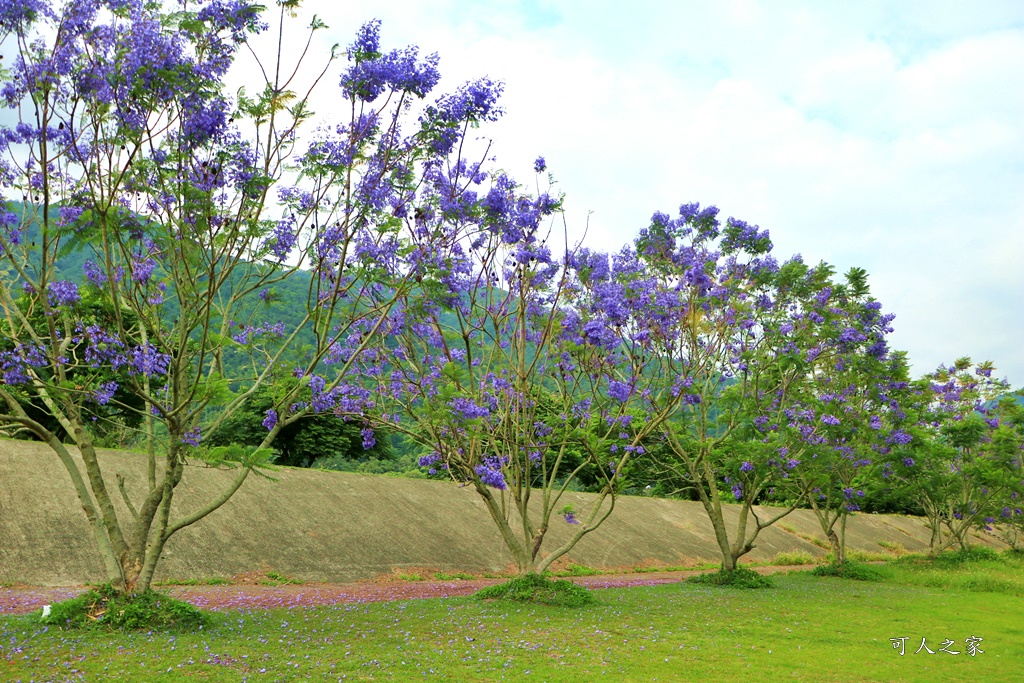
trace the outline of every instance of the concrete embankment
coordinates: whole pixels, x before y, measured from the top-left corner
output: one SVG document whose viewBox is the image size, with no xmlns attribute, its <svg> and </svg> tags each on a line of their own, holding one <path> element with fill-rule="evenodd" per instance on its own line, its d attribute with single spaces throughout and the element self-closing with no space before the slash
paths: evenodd
<svg viewBox="0 0 1024 683">
<path fill-rule="evenodd" d="M 276 482 L 252 475 L 227 504 L 202 521 L 177 533 L 167 546 L 156 580 L 232 576 L 245 572 L 273 570 L 306 581 L 350 581 L 398 572 L 424 570 L 479 573 L 505 571 L 512 561 L 475 491 L 452 483 L 286 468 L 275 473 Z M 0 440 L 0 582 L 20 582 L 35 585 L 71 585 L 105 580 L 89 527 L 66 470 L 48 447 L 40 443 Z M 711 526 L 700 503 L 639 497 L 619 497 L 613 515 L 572 550 L 569 561 L 600 568 L 679 565 L 719 558 Z M 910 551 L 926 551 L 930 533 L 919 518 L 885 515 L 855 515 L 849 520 L 848 547 L 877 553 L 899 545 Z M 771 560 L 778 552 L 803 550 L 817 557 L 825 552 L 811 540 L 823 538 L 812 512 L 800 509 L 760 535 L 750 561 Z M 218 495 L 232 479 L 234 473 L 190 465 L 175 497 L 174 516 L 187 514 Z M 100 460 L 121 517 L 129 515 L 117 491 L 116 474 L 124 475 L 128 494 L 138 506 L 143 492 L 145 461 L 139 454 L 101 450 Z M 574 529 L 556 516 L 547 543 L 553 548 Z M 590 494 L 568 493 L 565 501 L 584 514 L 595 498 Z M 736 506 L 728 506 L 730 520 L 737 514 Z M 978 542 L 995 543 L 992 539 L 979 537 Z"/>
</svg>

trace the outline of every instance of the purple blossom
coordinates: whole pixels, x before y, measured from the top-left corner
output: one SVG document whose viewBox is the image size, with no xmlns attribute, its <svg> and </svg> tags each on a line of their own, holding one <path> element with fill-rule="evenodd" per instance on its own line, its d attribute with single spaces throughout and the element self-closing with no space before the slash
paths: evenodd
<svg viewBox="0 0 1024 683">
<path fill-rule="evenodd" d="M 490 409 L 484 406 L 480 406 L 468 399 L 462 398 L 456 398 L 448 403 L 449 407 L 464 420 L 468 420 L 487 417 L 490 413 Z"/>
<path fill-rule="evenodd" d="M 632 393 L 633 389 L 633 385 L 613 380 L 608 383 L 608 396 L 620 402 L 624 402 L 627 401 Z"/>
<path fill-rule="evenodd" d="M 349 60 L 353 64 L 342 74 L 341 85 L 347 98 L 373 102 L 386 91 L 400 91 L 410 93 L 422 98 L 434 88 L 440 79 L 440 74 L 437 68 L 438 57 L 435 53 L 420 61 L 417 47 L 409 46 L 402 50 L 394 50 L 385 54 L 380 52 L 379 34 L 380 20 L 374 20 L 363 25 L 357 35 L 355 42 L 349 46 Z"/>
<path fill-rule="evenodd" d="M 183 434 L 181 438 L 181 443 L 194 447 L 198 447 L 200 443 L 201 439 L 200 427 L 194 427 Z"/>
<path fill-rule="evenodd" d="M 564 513 L 563 512 L 563 517 L 568 524 L 574 525 L 578 525 L 579 521 L 576 517 L 574 512 L 569 511 Z"/>
<path fill-rule="evenodd" d="M 371 428 L 361 428 L 362 445 L 364 450 L 371 450 L 376 444 L 376 440 L 374 432 Z"/>
<path fill-rule="evenodd" d="M 157 264 L 152 258 L 144 257 L 142 254 L 133 256 L 132 263 L 132 279 L 137 282 L 143 285 L 148 283 Z"/>
<path fill-rule="evenodd" d="M 111 400 L 118 388 L 118 384 L 113 381 L 101 384 L 92 394 L 92 399 L 97 403 L 101 405 L 106 405 Z"/>
<path fill-rule="evenodd" d="M 838 417 L 828 414 L 823 414 L 820 419 L 822 423 L 830 425 L 839 425 L 840 421 Z"/>
<path fill-rule="evenodd" d="M 418 460 L 418 465 L 421 467 L 428 467 L 439 461 L 441 456 L 436 451 L 424 456 L 421 456 Z"/>
<path fill-rule="evenodd" d="M 49 301 L 52 306 L 70 306 L 81 299 L 77 285 L 70 281 L 55 281 L 48 284 L 48 297 Z"/>
<path fill-rule="evenodd" d="M 740 472 L 749 472 L 754 470 L 753 464 L 747 461 L 743 461 L 740 468 Z"/>
<path fill-rule="evenodd" d="M 106 281 L 106 276 L 101 268 L 91 260 L 87 260 L 83 265 L 83 270 L 88 282 L 97 287 L 101 287 Z"/>
<path fill-rule="evenodd" d="M 507 459 L 490 456 L 485 458 L 482 464 L 476 466 L 474 470 L 479 477 L 482 483 L 502 491 L 508 488 L 501 468 Z"/>
<path fill-rule="evenodd" d="M 731 489 L 734 497 L 737 501 L 743 499 L 743 490 L 741 485 L 737 483 L 738 484 L 733 484 Z"/>
<path fill-rule="evenodd" d="M 546 170 L 546 162 L 544 156 L 538 156 L 534 163 L 534 168 L 535 172 L 540 173 Z"/>
<path fill-rule="evenodd" d="M 156 348 L 149 344 L 143 346 L 139 346 L 133 349 L 131 356 L 131 364 L 134 372 L 147 376 L 160 375 L 166 374 L 168 368 L 171 360 L 169 355 L 158 352 Z"/>
<path fill-rule="evenodd" d="M 915 461 L 910 457 L 905 457 L 902 462 L 904 466 L 909 467 L 913 467 L 915 463 Z"/>
<path fill-rule="evenodd" d="M 905 432 L 897 430 L 892 433 L 891 438 L 892 442 L 896 444 L 903 445 L 909 444 L 913 441 L 913 437 Z"/>
<path fill-rule="evenodd" d="M 278 419 L 278 414 L 275 409 L 271 408 L 266 411 L 266 416 L 262 422 L 262 425 L 269 431 L 273 429 L 277 425 Z"/>
<path fill-rule="evenodd" d="M 45 0 L 4 0 L 0 5 L 0 29 L 4 34 L 9 32 L 16 33 L 22 31 L 40 16 L 52 16 L 53 12 Z"/>
<path fill-rule="evenodd" d="M 278 261 L 284 261 L 297 243 L 297 234 L 294 215 L 288 215 L 278 221 L 277 222 L 271 236 L 268 241 L 268 245 L 271 251 Z"/>
</svg>

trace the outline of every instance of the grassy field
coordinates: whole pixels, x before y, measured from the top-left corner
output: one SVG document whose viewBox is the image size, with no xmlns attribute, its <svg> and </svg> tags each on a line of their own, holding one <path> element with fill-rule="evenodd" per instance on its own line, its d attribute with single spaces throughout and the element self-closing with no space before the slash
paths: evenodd
<svg viewBox="0 0 1024 683">
<path fill-rule="evenodd" d="M 0 680 L 7 681 L 240 681 L 345 680 L 686 681 L 999 681 L 1020 680 L 1024 668 L 1024 560 L 1017 557 L 964 562 L 922 563 L 907 558 L 880 568 L 887 580 L 877 583 L 813 577 L 805 573 L 774 577 L 776 588 L 760 591 L 709 588 L 684 583 L 598 591 L 598 605 L 579 609 L 560 609 L 457 598 L 302 609 L 219 613 L 211 627 L 195 633 L 72 633 L 39 627 L 32 617 L 0 617 Z M 975 657 L 965 651 L 966 638 L 981 637 Z M 891 638 L 906 638 L 904 656 L 893 645 Z M 936 654 L 916 653 L 922 642 Z M 939 651 L 947 639 L 955 642 L 946 648 L 959 655 Z"/>
</svg>

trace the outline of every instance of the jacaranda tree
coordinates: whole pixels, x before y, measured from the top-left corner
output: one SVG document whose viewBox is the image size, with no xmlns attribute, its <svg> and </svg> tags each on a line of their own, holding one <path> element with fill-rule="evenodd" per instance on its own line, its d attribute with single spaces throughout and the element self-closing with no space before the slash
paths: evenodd
<svg viewBox="0 0 1024 683">
<path fill-rule="evenodd" d="M 770 254 L 772 246 L 767 232 L 732 217 L 722 226 L 717 208 L 683 204 L 677 219 L 658 212 L 636 241 L 636 251 L 645 271 L 656 279 L 657 299 L 673 303 L 662 320 L 664 331 L 652 338 L 651 354 L 657 359 L 656 373 L 686 395 L 663 429 L 663 444 L 648 452 L 655 471 L 679 491 L 695 492 L 709 516 L 722 554 L 724 571 L 733 571 L 739 558 L 750 552 L 759 533 L 795 509 L 800 497 L 766 514 L 754 505 L 766 499 L 800 462 L 774 432 L 795 400 L 795 387 L 821 349 L 821 330 L 828 321 L 812 313 L 810 303 L 829 286 L 827 270 L 809 268 L 797 256 L 780 266 Z M 725 502 L 737 502 L 740 507 L 731 532 Z"/>
<path fill-rule="evenodd" d="M 917 426 L 911 442 L 900 457 L 891 461 L 888 471 L 898 491 L 916 501 L 924 511 L 932 530 L 931 551 L 935 555 L 954 544 L 966 550 L 970 531 L 985 528 L 1000 519 L 1013 519 L 1016 507 L 1012 503 L 1024 495 L 1024 475 L 1021 464 L 1024 438 L 1018 425 L 1019 417 L 1009 403 L 1000 406 L 999 398 L 1007 393 L 1007 381 L 993 377 L 994 368 L 991 362 L 973 363 L 966 356 L 947 366 L 943 365 L 925 377 L 918 387 Z"/>
<path fill-rule="evenodd" d="M 416 48 L 382 51 L 376 21 L 364 26 L 348 49 L 339 82 L 342 117 L 313 134 L 299 137 L 310 118 L 309 91 L 294 92 L 300 72 L 316 85 L 330 72 L 335 53 L 309 73 L 309 66 L 252 49 L 262 80 L 230 97 L 222 84 L 236 56 L 252 36 L 265 30 L 260 7 L 242 0 L 158 4 L 141 0 L 81 0 L 57 6 L 42 0 L 0 2 L 0 25 L 8 66 L 0 86 L 7 122 L 0 130 L 5 157 L 0 169 L 6 209 L 0 216 L 0 303 L 4 312 L 0 422 L 25 427 L 50 446 L 63 464 L 92 529 L 108 578 L 120 591 L 146 591 L 164 546 L 174 534 L 224 505 L 254 469 L 266 463 L 276 434 L 312 412 L 335 412 L 360 420 L 369 392 L 349 378 L 354 357 L 380 343 L 392 306 L 413 284 L 427 286 L 444 273 L 444 264 L 419 259 L 419 244 L 444 244 L 457 230 L 444 220 L 433 220 L 426 235 L 420 217 L 440 201 L 424 184 L 434 170 L 453 162 L 467 129 L 485 119 L 498 87 L 486 80 L 441 98 L 417 117 L 413 107 L 438 83 L 437 56 L 420 58 Z M 143 486 L 119 486 L 128 515 L 118 513 L 96 451 L 94 422 L 110 404 L 143 413 L 140 441 L 149 453 Z M 290 374 L 301 381 L 280 384 L 264 417 L 265 436 L 259 446 L 206 448 L 201 440 L 276 380 Z M 174 493 L 193 463 L 236 468 L 236 474 L 220 495 L 184 513 L 173 507 Z M 307 285 L 304 306 L 290 325 L 269 317 L 276 286 L 299 275 Z M 54 431 L 25 411 L 25 403 L 45 406 L 80 453 L 80 461 Z M 81 273 L 60 271 L 63 256 L 85 252 Z M 297 8 L 297 0 L 278 1 L 277 31 Z M 314 18 L 310 33 L 325 26 Z"/>
<path fill-rule="evenodd" d="M 559 200 L 546 192 L 530 195 L 504 174 L 484 175 L 476 165 L 439 169 L 431 181 L 441 211 L 454 219 L 469 216 L 479 223 L 456 244 L 424 243 L 424 257 L 443 263 L 451 274 L 437 290 L 406 297 L 393 330 L 393 346 L 386 360 L 370 356 L 364 372 L 379 376 L 379 401 L 390 406 L 391 428 L 402 430 L 431 451 L 420 464 L 476 489 L 522 575 L 541 573 L 611 515 L 625 466 L 680 398 L 654 374 L 642 344 L 643 333 L 630 316 L 649 304 L 636 258 L 625 251 L 613 259 L 574 247 L 557 259 L 547 243 L 550 218 L 559 208 Z M 585 510 L 564 503 L 564 493 L 585 479 L 598 494 Z M 553 523 L 566 524 L 571 534 L 553 549 L 543 546 Z M 544 159 L 536 160 L 536 173 L 545 171 Z"/>
<path fill-rule="evenodd" d="M 889 350 L 886 338 L 894 315 L 880 313 L 881 304 L 870 297 L 864 270 L 851 268 L 844 281 L 822 290 L 804 314 L 822 319 L 818 343 L 800 381 L 793 388 L 793 402 L 773 428 L 789 454 L 799 459 L 782 488 L 807 500 L 832 548 L 833 563 L 845 563 L 845 531 L 848 514 L 861 509 L 860 505 L 879 473 L 881 460 L 912 438 L 899 428 L 908 418 L 901 402 L 909 389 L 905 356 Z"/>
<path fill-rule="evenodd" d="M 1010 461 L 1011 471 L 1016 473 L 1015 484 L 1004 489 L 1001 500 L 997 499 L 992 515 L 984 520 L 987 527 L 993 528 L 998 536 L 1012 548 L 1018 551 L 1024 550 L 1024 405 L 1020 401 L 1024 394 L 1019 389 L 1015 394 L 1002 397 L 990 412 L 1004 428 L 1002 438 L 1011 438 L 1017 443 L 1017 456 Z"/>
</svg>

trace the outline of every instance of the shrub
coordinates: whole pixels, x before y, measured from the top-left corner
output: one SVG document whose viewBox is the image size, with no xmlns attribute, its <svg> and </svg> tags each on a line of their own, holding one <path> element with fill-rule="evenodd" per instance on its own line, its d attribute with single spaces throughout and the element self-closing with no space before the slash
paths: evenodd
<svg viewBox="0 0 1024 683">
<path fill-rule="evenodd" d="M 208 623 L 207 616 L 190 604 L 154 591 L 147 591 L 136 595 L 119 593 L 108 584 L 98 587 L 69 600 L 52 605 L 50 614 L 42 620 L 44 624 L 68 628 L 90 628 L 105 627 L 116 630 L 137 630 L 172 627 L 196 628 Z"/>
<path fill-rule="evenodd" d="M 810 573 L 815 576 L 824 577 L 834 577 L 865 581 L 879 581 L 883 578 L 882 574 L 872 567 L 858 562 L 848 561 L 842 564 L 831 564 L 821 565 L 813 569 Z"/>
<path fill-rule="evenodd" d="M 957 565 L 966 563 L 975 562 L 990 561 L 999 562 L 1002 558 L 996 550 L 986 547 L 977 546 L 950 552 L 941 553 L 936 559 L 939 562 L 943 562 Z"/>
<path fill-rule="evenodd" d="M 499 599 L 542 604 L 561 607 L 581 607 L 595 602 L 590 590 L 566 580 L 552 581 L 536 574 L 528 574 L 503 583 L 485 588 L 475 593 L 475 597 L 482 599 Z"/>
<path fill-rule="evenodd" d="M 749 569 L 740 567 L 730 571 L 723 570 L 691 577 L 686 581 L 697 584 L 746 589 L 761 589 L 773 587 L 773 583 L 768 578 Z"/>
</svg>

